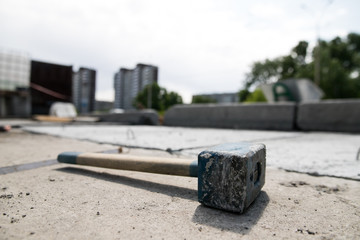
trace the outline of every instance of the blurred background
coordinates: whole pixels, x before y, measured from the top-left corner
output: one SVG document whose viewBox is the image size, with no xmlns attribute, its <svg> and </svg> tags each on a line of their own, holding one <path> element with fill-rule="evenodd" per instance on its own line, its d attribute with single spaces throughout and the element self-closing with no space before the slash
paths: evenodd
<svg viewBox="0 0 360 240">
<path fill-rule="evenodd" d="M 299 101 L 319 99 L 360 98 L 360 19 L 359 14 L 360 2 L 355 0 L 302 0 L 246 1 L 224 0 L 197 1 L 131 0 L 107 1 L 91 0 L 84 1 L 0 0 L 0 116 L 30 116 L 34 114 L 48 114 L 53 103 L 61 101 L 74 104 L 77 112 L 84 114 L 96 111 L 119 111 L 133 109 L 153 108 L 161 112 L 178 103 L 198 103 Z"/>
</svg>

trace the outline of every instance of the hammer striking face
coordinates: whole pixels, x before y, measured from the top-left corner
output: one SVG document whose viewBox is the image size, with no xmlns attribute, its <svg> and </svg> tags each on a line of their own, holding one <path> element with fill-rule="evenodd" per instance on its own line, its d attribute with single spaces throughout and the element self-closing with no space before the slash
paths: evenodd
<svg viewBox="0 0 360 240">
<path fill-rule="evenodd" d="M 201 152 L 198 156 L 198 198 L 199 202 L 207 206 L 234 212 L 240 213 L 251 204 L 259 193 L 265 182 L 266 152 L 264 144 L 238 143 L 236 144 L 226 144 Z"/>
</svg>

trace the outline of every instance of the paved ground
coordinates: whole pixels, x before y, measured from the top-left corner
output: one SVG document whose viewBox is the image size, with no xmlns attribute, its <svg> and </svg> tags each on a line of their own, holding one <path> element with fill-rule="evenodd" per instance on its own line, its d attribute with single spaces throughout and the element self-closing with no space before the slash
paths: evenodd
<svg viewBox="0 0 360 240">
<path fill-rule="evenodd" d="M 52 126 L 26 127 L 25 130 L 37 133 L 42 133 L 74 139 L 78 139 L 101 143 L 106 143 L 150 149 L 156 149 L 164 151 L 171 151 L 175 154 L 196 158 L 197 154 L 208 147 L 222 143 L 246 141 L 264 143 L 267 148 L 267 165 L 293 171 L 309 173 L 316 175 L 321 175 L 342 177 L 360 180 L 360 159 L 357 160 L 357 156 L 360 149 L 360 134 L 343 134 L 339 133 L 305 132 L 258 131 L 213 129 L 179 128 L 170 127 L 128 126 L 104 126 L 84 125 L 80 126 L 68 125 L 61 126 Z"/>
<path fill-rule="evenodd" d="M 238 215 L 204 207 L 197 202 L 197 180 L 192 178 L 114 170 L 53 163 L 47 166 L 39 167 L 34 163 L 55 159 L 58 153 L 71 150 L 84 151 L 106 151 L 117 148 L 121 140 L 114 145 L 39 134 L 33 134 L 21 129 L 16 129 L 8 133 L 0 133 L 0 169 L 16 165 L 15 172 L 0 175 L 0 239 L 200 239 L 237 239 L 241 237 L 245 239 L 360 239 L 360 181 L 329 177 L 317 177 L 277 169 L 274 162 L 267 170 L 265 186 L 257 199 L 244 214 Z M 354 146 L 347 148 L 342 142 L 348 143 L 352 146 L 359 145 L 359 135 L 330 134 L 320 133 L 314 135 L 300 133 L 243 131 L 233 138 L 229 138 L 232 142 L 249 138 L 266 141 L 269 159 L 276 159 L 276 155 L 285 152 L 292 154 L 289 161 L 297 155 L 292 153 L 296 144 L 296 139 L 311 143 L 301 148 L 306 154 L 316 156 L 334 149 L 330 148 L 324 149 L 329 144 L 334 146 L 335 157 L 355 160 L 356 151 Z M 180 140 L 166 141 L 162 138 L 179 139 L 166 132 L 169 128 L 160 128 L 156 134 L 151 128 L 127 126 L 120 130 L 111 130 L 109 136 L 125 140 L 128 145 L 140 146 L 144 142 L 153 143 L 149 147 L 174 150 L 189 147 Z M 199 144 L 197 149 L 188 149 L 171 155 L 165 151 L 123 148 L 123 154 L 147 155 L 177 157 L 181 155 L 193 156 L 195 152 L 206 146 L 216 144 L 211 135 L 202 136 L 208 140 L 205 145 Z M 199 135 L 190 134 L 192 129 L 179 129 L 172 134 L 179 135 L 196 143 L 203 129 L 199 130 Z M 35 168 L 24 171 L 16 171 L 19 167 L 32 162 Z M 76 127 L 60 126 L 61 132 L 76 131 Z M 216 139 L 228 141 L 227 134 L 221 135 L 219 130 Z M 100 128 L 92 135 L 99 136 Z M 148 132 L 146 139 L 140 136 Z M 79 137 L 90 138 L 79 133 Z M 340 136 L 337 141 L 333 136 Z"/>
</svg>

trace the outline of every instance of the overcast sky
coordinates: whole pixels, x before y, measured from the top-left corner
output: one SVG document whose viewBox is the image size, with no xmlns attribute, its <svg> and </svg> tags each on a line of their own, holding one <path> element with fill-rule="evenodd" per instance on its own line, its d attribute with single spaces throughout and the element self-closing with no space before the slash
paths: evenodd
<svg viewBox="0 0 360 240">
<path fill-rule="evenodd" d="M 250 69 L 251 64 L 255 61 L 287 54 L 301 40 L 305 40 L 314 45 L 317 33 L 323 39 L 329 40 L 337 36 L 345 36 L 350 32 L 360 33 L 360 0 L 354 0 L 261 0 L 244 1 L 236 0 L 98 0 L 0 0 L 0 48 L 28 52 L 32 59 L 66 65 L 73 65 L 75 71 L 81 66 L 97 69 L 97 100 L 114 100 L 113 76 L 121 67 L 134 68 L 137 63 L 153 64 L 159 67 L 159 85 L 181 94 L 186 102 L 190 102 L 192 94 L 207 93 L 236 92 L 241 88 L 246 74 Z"/>
</svg>

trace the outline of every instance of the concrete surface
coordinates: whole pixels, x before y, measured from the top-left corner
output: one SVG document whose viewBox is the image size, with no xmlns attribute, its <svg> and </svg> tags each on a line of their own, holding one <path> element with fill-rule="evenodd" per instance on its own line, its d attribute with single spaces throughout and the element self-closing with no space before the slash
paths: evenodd
<svg viewBox="0 0 360 240">
<path fill-rule="evenodd" d="M 36 122 L 32 120 L 23 118 L 17 118 L 9 119 L 1 118 L 0 121 L 0 126 L 6 125 L 10 125 L 14 127 L 26 126 L 30 126 L 34 125 L 38 126 L 39 124 Z"/>
<path fill-rule="evenodd" d="M 99 121 L 104 122 L 108 122 L 125 124 L 130 125 L 159 125 L 159 117 L 157 112 L 153 110 L 143 110 L 139 111 L 135 110 L 134 111 L 130 111 L 122 113 L 103 114 L 99 115 L 94 115 L 99 118 Z"/>
<path fill-rule="evenodd" d="M 297 119 L 297 126 L 301 129 L 307 131 L 323 131 L 354 132 L 360 132 L 360 100 L 351 99 L 349 100 L 327 100 L 319 102 L 309 103 L 305 103 L 299 104 L 298 108 Z"/>
<path fill-rule="evenodd" d="M 267 168 L 265 186 L 257 199 L 244 214 L 238 215 L 204 207 L 197 202 L 197 179 L 193 178 L 162 175 L 59 164 L 1 175 L 0 176 L 0 239 L 240 239 L 360 239 L 360 181 L 326 177 L 316 177 L 303 174 L 288 172 L 271 167 Z M 17 129 L 8 133 L 0 133 L 0 165 L 19 164 L 27 162 L 36 162 L 55 158 L 60 151 L 75 149 L 82 151 L 110 150 L 114 146 L 47 135 L 33 134 Z M 162 151 L 123 148 L 123 154 L 166 156 L 178 157 Z M 263 139 L 270 136 L 276 142 L 276 138 L 298 136 L 292 132 L 283 136 L 271 131 L 269 136 L 254 132 L 254 138 L 264 135 Z M 139 140 L 138 132 L 147 130 L 135 128 L 134 137 Z M 153 142 L 160 140 L 159 136 L 153 135 Z M 320 141 L 316 139 L 311 144 L 316 146 Z M 345 134 L 341 140 L 349 140 Z M 65 128 L 65 132 L 71 129 Z"/>
<path fill-rule="evenodd" d="M 164 125 L 171 126 L 198 127 L 227 128 L 244 129 L 277 130 L 293 130 L 295 121 L 295 103 L 273 103 L 271 104 L 255 103 L 253 104 L 202 104 L 180 105 L 176 105 L 167 110 L 164 116 Z"/>
<path fill-rule="evenodd" d="M 209 129 L 183 128 L 178 127 L 124 126 L 118 126 L 84 125 L 80 126 L 68 125 L 54 126 L 25 127 L 24 129 L 31 132 L 47 134 L 75 139 L 87 140 L 99 143 L 115 144 L 117 145 L 170 152 L 176 155 L 186 156 L 195 158 L 200 151 L 212 146 L 224 143 L 246 141 L 264 143 L 267 149 L 267 165 L 287 170 L 321 175 L 342 177 L 360 180 L 360 160 L 356 160 L 358 152 L 360 148 L 360 134 L 349 134 L 314 132 L 291 132 L 247 130 Z"/>
</svg>

